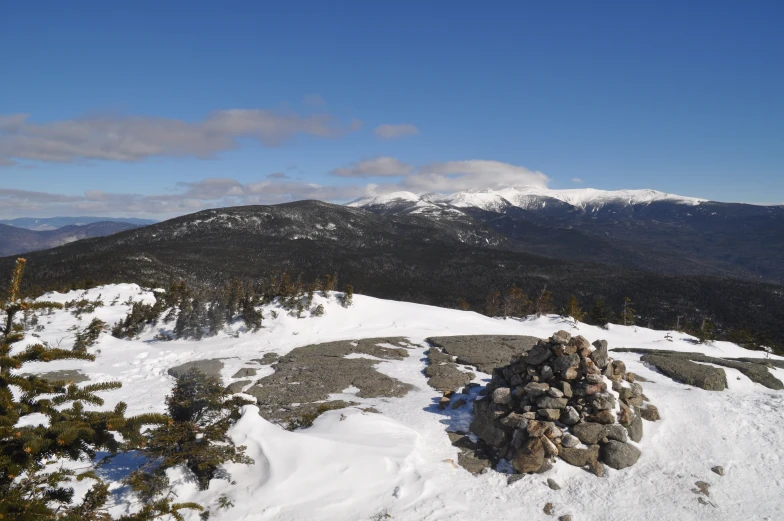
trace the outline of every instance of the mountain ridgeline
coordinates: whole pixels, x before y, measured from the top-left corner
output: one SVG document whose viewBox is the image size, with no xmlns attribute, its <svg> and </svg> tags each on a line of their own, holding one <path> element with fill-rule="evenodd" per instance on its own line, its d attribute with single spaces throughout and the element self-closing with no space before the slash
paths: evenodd
<svg viewBox="0 0 784 521">
<path fill-rule="evenodd" d="M 462 306 L 484 313 L 495 292 L 505 298 L 512 288 L 534 300 L 546 289 L 552 297 L 551 311 L 562 312 L 570 300 L 587 310 L 603 301 L 610 319 L 621 315 L 626 296 L 634 300 L 633 322 L 658 328 L 693 327 L 710 321 L 721 332 L 731 332 L 769 344 L 784 345 L 784 288 L 734 265 L 730 256 L 741 254 L 732 250 L 725 261 L 691 243 L 676 247 L 680 241 L 674 231 L 684 229 L 684 238 L 708 225 L 676 224 L 676 209 L 666 209 L 667 201 L 648 202 L 649 208 L 623 212 L 608 205 L 597 211 L 546 209 L 561 215 L 562 222 L 521 207 L 500 209 L 461 208 L 440 202 L 428 211 L 401 211 L 399 200 L 395 211 L 384 211 L 379 204 L 368 205 L 367 209 L 308 200 L 272 206 L 250 206 L 208 210 L 108 236 L 74 242 L 52 249 L 28 254 L 28 292 L 113 282 L 136 282 L 150 286 L 166 286 L 171 280 L 184 280 L 193 286 L 220 288 L 233 278 L 253 282 L 286 275 L 308 282 L 329 273 L 337 273 L 342 283 L 351 284 L 358 294 L 450 307 Z M 772 241 L 781 235 L 780 217 L 762 214 L 749 219 L 770 220 L 761 233 L 771 238 L 767 264 L 782 243 Z M 643 248 L 624 238 L 636 234 L 665 235 L 671 235 Z M 743 229 L 741 214 L 747 209 L 735 209 L 735 215 L 723 217 L 730 229 Z M 0 269 L 10 270 L 14 258 L 0 258 Z M 763 239 L 747 236 L 748 243 L 765 244 Z M 695 213 L 703 203 L 683 207 Z M 655 211 L 656 219 L 640 217 Z M 609 231 L 603 235 L 597 231 L 604 225 Z"/>
<path fill-rule="evenodd" d="M 33 251 L 51 248 L 72 242 L 87 238 L 107 236 L 122 231 L 137 228 L 137 224 L 122 222 L 115 222 L 102 221 L 81 225 L 70 224 L 54 229 L 36 230 L 3 224 L 0 224 L 0 256 L 16 255 Z"/>
</svg>

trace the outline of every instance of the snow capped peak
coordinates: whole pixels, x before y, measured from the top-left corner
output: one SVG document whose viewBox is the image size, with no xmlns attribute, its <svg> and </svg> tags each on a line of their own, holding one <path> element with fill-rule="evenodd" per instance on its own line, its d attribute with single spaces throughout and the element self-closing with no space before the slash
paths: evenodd
<svg viewBox="0 0 784 521">
<path fill-rule="evenodd" d="M 395 202 L 401 202 L 405 201 L 410 202 L 417 202 L 421 200 L 420 195 L 407 191 L 398 191 L 376 196 L 366 196 L 347 203 L 347 206 L 354 207 L 388 204 Z"/>
<path fill-rule="evenodd" d="M 663 201 L 689 205 L 697 205 L 707 200 L 670 194 L 650 189 L 608 191 L 590 188 L 572 189 L 551 189 L 539 186 L 511 187 L 496 189 L 468 190 L 449 194 L 433 193 L 418 195 L 407 191 L 391 193 L 379 196 L 362 198 L 348 204 L 351 206 L 387 205 L 393 203 L 406 202 L 424 205 L 430 204 L 447 205 L 458 208 L 479 208 L 490 211 L 498 211 L 511 206 L 527 209 L 535 209 L 545 207 L 548 199 L 554 199 L 583 210 L 596 210 L 608 204 L 637 205 Z"/>
</svg>

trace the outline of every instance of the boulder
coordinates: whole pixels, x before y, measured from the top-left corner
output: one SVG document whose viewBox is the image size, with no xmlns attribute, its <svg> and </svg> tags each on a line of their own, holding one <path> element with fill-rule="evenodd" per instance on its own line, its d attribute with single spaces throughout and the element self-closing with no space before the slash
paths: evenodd
<svg viewBox="0 0 784 521">
<path fill-rule="evenodd" d="M 523 389 L 526 394 L 531 397 L 535 397 L 543 395 L 547 393 L 550 387 L 549 384 L 543 383 L 531 382 L 527 384 Z"/>
<path fill-rule="evenodd" d="M 640 450 L 630 444 L 612 440 L 601 446 L 599 453 L 601 461 L 610 467 L 619 470 L 632 466 L 637 462 L 641 454 Z"/>
<path fill-rule="evenodd" d="M 615 423 L 616 419 L 613 413 L 609 410 L 600 410 L 594 414 L 588 415 L 585 419 L 586 421 L 598 423 L 603 424 L 610 424 Z"/>
<path fill-rule="evenodd" d="M 543 466 L 545 458 L 545 451 L 542 442 L 540 438 L 531 438 L 524 443 L 524 445 L 516 452 L 511 464 L 518 472 L 525 473 L 533 473 L 539 471 Z"/>
<path fill-rule="evenodd" d="M 560 419 L 561 413 L 561 409 L 538 409 L 538 413 L 541 418 L 548 421 L 556 421 Z"/>
<path fill-rule="evenodd" d="M 628 434 L 626 429 L 622 425 L 615 423 L 617 424 L 613 424 L 607 425 L 607 432 L 606 437 L 611 440 L 620 441 L 618 442 L 626 443 L 628 439 Z"/>
<path fill-rule="evenodd" d="M 600 410 L 607 410 L 614 409 L 616 404 L 615 398 L 613 395 L 606 393 L 599 393 L 594 396 L 591 403 L 595 409 Z"/>
<path fill-rule="evenodd" d="M 651 404 L 648 404 L 640 409 L 640 415 L 644 420 L 649 421 L 658 421 L 660 418 L 659 412 L 657 407 Z"/>
<path fill-rule="evenodd" d="M 608 430 L 607 426 L 602 424 L 596 423 L 585 422 L 574 425 L 571 430 L 573 434 L 583 443 L 587 445 L 597 444 L 601 440 L 607 436 Z"/>
<path fill-rule="evenodd" d="M 505 405 L 511 403 L 512 400 L 511 389 L 507 387 L 502 387 L 494 390 L 492 397 L 494 403 L 499 404 Z"/>
<path fill-rule="evenodd" d="M 607 349 L 607 341 L 602 340 L 592 343 L 597 348 L 591 353 L 590 357 L 596 366 L 603 369 L 608 365 L 609 361 L 609 357 Z"/>
<path fill-rule="evenodd" d="M 547 480 L 547 484 L 549 488 L 555 491 L 560 490 L 561 488 L 559 484 L 554 480 L 552 478 L 548 478 Z"/>
<path fill-rule="evenodd" d="M 552 343 L 559 344 L 568 344 L 571 339 L 571 335 L 568 331 L 560 330 L 552 335 L 551 339 Z"/>
<path fill-rule="evenodd" d="M 470 430 L 492 447 L 499 447 L 506 444 L 510 441 L 512 429 L 502 427 L 500 423 L 496 422 L 495 407 L 491 400 L 483 399 L 474 401 L 474 417 L 470 425 Z"/>
<path fill-rule="evenodd" d="M 571 448 L 577 447 L 580 443 L 579 439 L 571 434 L 565 433 L 562 438 L 561 443 L 562 447 Z"/>
<path fill-rule="evenodd" d="M 643 434 L 643 425 L 641 415 L 635 414 L 630 424 L 626 428 L 628 432 L 630 439 L 635 442 L 640 442 L 642 438 Z"/>
<path fill-rule="evenodd" d="M 538 398 L 536 402 L 537 407 L 541 409 L 562 409 L 566 407 L 568 402 L 567 398 L 555 398 L 551 396 L 543 396 Z"/>
<path fill-rule="evenodd" d="M 559 457 L 569 464 L 578 467 L 583 467 L 597 460 L 599 455 L 599 445 L 593 445 L 587 448 L 571 448 L 563 447 L 559 452 Z"/>
<path fill-rule="evenodd" d="M 548 347 L 544 345 L 536 345 L 529 351 L 525 360 L 527 364 L 532 365 L 539 365 L 543 363 L 552 357 L 552 353 Z"/>
<path fill-rule="evenodd" d="M 553 362 L 553 370 L 557 373 L 561 373 L 569 368 L 576 367 L 580 366 L 580 358 L 576 353 L 571 355 L 561 356 L 556 358 Z"/>
<path fill-rule="evenodd" d="M 574 425 L 580 421 L 580 415 L 574 407 L 568 406 L 563 411 L 561 415 L 560 421 L 565 424 L 569 426 Z"/>
</svg>

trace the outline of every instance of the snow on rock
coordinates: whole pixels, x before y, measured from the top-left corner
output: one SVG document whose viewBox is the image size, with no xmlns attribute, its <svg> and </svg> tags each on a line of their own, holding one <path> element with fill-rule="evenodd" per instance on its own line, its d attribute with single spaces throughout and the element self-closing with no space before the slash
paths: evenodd
<svg viewBox="0 0 784 521">
<path fill-rule="evenodd" d="M 756 384 L 734 369 L 726 368 L 729 389 L 719 392 L 706 391 L 673 381 L 641 362 L 639 354 L 610 351 L 611 356 L 626 363 L 627 370 L 645 378 L 645 394 L 661 413 L 660 421 L 645 422 L 639 461 L 631 468 L 607 471 L 602 480 L 570 465 L 557 465 L 542 475 L 526 475 L 509 486 L 506 475 L 492 470 L 475 477 L 456 465 L 459 449 L 451 445 L 446 430 L 466 430 L 472 418 L 471 406 L 480 388 L 452 397 L 469 402 L 461 407 L 438 409 L 441 394 L 429 387 L 424 374 L 428 337 L 472 334 L 527 335 L 545 338 L 562 329 L 591 340 L 606 339 L 610 346 L 687 351 L 727 357 L 765 357 L 765 353 L 746 350 L 725 341 L 701 346 L 684 333 L 611 325 L 607 330 L 554 316 L 498 320 L 475 313 L 354 295 L 354 306 L 343 308 L 334 294 L 326 298 L 316 295 L 313 306 L 323 304 L 325 316 L 296 319 L 272 304 L 264 308 L 264 328 L 254 334 L 235 324 L 219 335 L 201 340 L 156 341 L 157 328 L 150 328 L 136 340 L 116 339 L 105 333 L 91 351 L 97 355 L 96 361 L 58 361 L 24 368 L 26 372 L 77 369 L 93 381 L 121 381 L 123 388 L 102 393 L 107 408 L 122 400 L 128 403 L 128 414 L 165 411 L 164 398 L 175 382 L 166 369 L 189 361 L 222 358 L 225 364 L 224 379 L 267 353 L 282 355 L 297 347 L 336 340 L 406 337 L 411 344 L 408 358 L 378 362 L 377 371 L 416 387 L 402 398 L 352 398 L 363 409 L 372 407 L 378 414 L 351 408 L 324 413 L 309 429 L 289 432 L 266 421 L 249 405 L 231 433 L 235 441 L 246 445 L 255 465 L 230 465 L 225 468 L 235 484 L 217 479 L 202 493 L 184 475 L 174 480 L 178 500 L 199 502 L 212 510 L 211 521 L 288 520 L 292 521 L 392 519 L 396 521 L 499 520 L 538 519 L 545 503 L 553 502 L 555 518 L 569 513 L 576 521 L 590 519 L 620 521 L 784 519 L 784 504 L 779 497 L 784 480 L 784 393 Z M 152 293 L 130 283 L 42 297 L 56 302 L 100 296 L 106 305 L 77 319 L 68 309 L 40 316 L 38 338 L 27 336 L 25 344 L 42 340 L 69 349 L 73 341 L 72 327 L 84 328 L 94 316 L 112 324 L 128 313 L 130 300 L 153 301 Z M 134 508 L 117 481 L 114 514 Z M 693 493 L 697 480 L 710 484 L 710 497 Z M 217 508 L 218 497 L 224 495 L 235 504 L 230 509 Z M 475 382 L 485 386 L 490 375 L 475 371 Z M 110 479 L 118 481 L 123 472 L 106 467 Z M 544 483 L 550 477 L 562 487 L 555 492 Z M 726 469 L 723 477 L 710 470 L 717 464 Z M 271 370 L 266 366 L 255 378 L 264 377 Z M 784 369 L 770 371 L 784 379 Z M 196 521 L 199 514 L 191 513 L 186 519 Z"/>
</svg>

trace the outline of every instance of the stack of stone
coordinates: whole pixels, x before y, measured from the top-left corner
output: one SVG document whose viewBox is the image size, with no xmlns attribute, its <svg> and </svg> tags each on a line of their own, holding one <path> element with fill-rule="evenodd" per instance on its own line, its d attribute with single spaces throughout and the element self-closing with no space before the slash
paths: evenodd
<svg viewBox="0 0 784 521">
<path fill-rule="evenodd" d="M 497 460 L 508 459 L 519 473 L 534 473 L 549 469 L 556 456 L 575 466 L 590 468 L 597 475 L 604 474 L 602 463 L 619 470 L 632 465 L 639 459 L 640 450 L 627 441 L 639 442 L 642 437 L 642 418 L 658 420 L 658 412 L 654 406 L 645 404 L 647 400 L 633 373 L 627 373 L 623 361 L 609 359 L 606 341 L 600 340 L 591 344 L 582 336 L 572 337 L 567 331 L 559 331 L 547 340 L 541 340 L 527 353 L 513 360 L 511 364 L 496 369 L 483 397 L 474 401 L 474 418 L 470 428 L 495 454 Z"/>
</svg>

